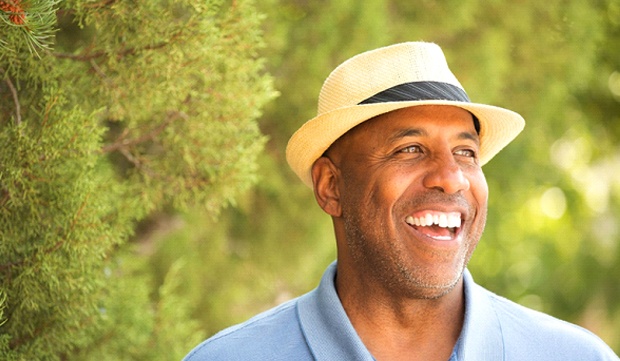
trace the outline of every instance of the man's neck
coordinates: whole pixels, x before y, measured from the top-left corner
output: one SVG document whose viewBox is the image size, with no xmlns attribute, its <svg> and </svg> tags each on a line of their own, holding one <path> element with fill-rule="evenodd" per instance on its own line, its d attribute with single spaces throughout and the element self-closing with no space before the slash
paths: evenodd
<svg viewBox="0 0 620 361">
<path fill-rule="evenodd" d="M 349 319 L 364 344 L 378 361 L 387 360 L 448 360 L 459 337 L 463 325 L 465 306 L 464 307 L 463 279 L 448 294 L 436 299 L 428 299 L 396 298 L 384 292 L 377 292 L 367 287 L 340 287 L 337 281 L 338 294 Z"/>
</svg>

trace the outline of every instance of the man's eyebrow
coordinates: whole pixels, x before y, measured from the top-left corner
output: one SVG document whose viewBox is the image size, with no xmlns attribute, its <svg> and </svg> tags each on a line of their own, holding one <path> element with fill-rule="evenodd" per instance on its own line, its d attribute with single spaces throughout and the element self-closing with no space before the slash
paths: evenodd
<svg viewBox="0 0 620 361">
<path fill-rule="evenodd" d="M 423 129 L 419 128 L 405 128 L 397 131 L 391 136 L 387 139 L 391 142 L 396 141 L 402 138 L 420 136 L 425 136 L 429 134 Z"/>
<path fill-rule="evenodd" d="M 470 132 L 464 131 L 466 132 L 461 132 L 458 137 L 460 139 L 468 139 L 473 141 L 477 144 L 481 143 L 479 137 L 477 133 Z"/>
<path fill-rule="evenodd" d="M 405 128 L 397 131 L 388 139 L 391 142 L 396 141 L 403 138 L 410 137 L 423 136 L 427 136 L 428 134 L 424 129 L 420 128 Z M 479 137 L 477 133 L 465 131 L 458 134 L 457 139 L 464 139 L 471 140 L 478 144 L 480 143 Z"/>
<path fill-rule="evenodd" d="M 461 139 L 466 139 L 473 140 L 479 147 L 480 143 L 480 136 L 477 134 L 479 133 L 469 132 L 460 132 L 458 138 Z"/>
</svg>

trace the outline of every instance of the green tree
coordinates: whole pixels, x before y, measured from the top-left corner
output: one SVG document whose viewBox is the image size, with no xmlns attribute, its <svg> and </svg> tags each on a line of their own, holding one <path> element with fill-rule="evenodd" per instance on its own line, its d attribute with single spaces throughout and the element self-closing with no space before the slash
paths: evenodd
<svg viewBox="0 0 620 361">
<path fill-rule="evenodd" d="M 0 0 L 0 145 L 0 358 L 10 360 L 110 359 L 177 360 L 202 338 L 198 325 L 189 318 L 190 305 L 178 292 L 180 276 L 187 268 L 178 262 L 171 266 L 162 285 L 154 283 L 146 265 L 132 242 L 140 225 L 158 213 L 195 207 L 214 217 L 256 181 L 257 157 L 265 145 L 256 121 L 264 104 L 275 95 L 258 52 L 264 46 L 260 26 L 262 20 L 252 1 L 159 1 L 139 2 L 115 0 L 102 1 Z"/>
</svg>

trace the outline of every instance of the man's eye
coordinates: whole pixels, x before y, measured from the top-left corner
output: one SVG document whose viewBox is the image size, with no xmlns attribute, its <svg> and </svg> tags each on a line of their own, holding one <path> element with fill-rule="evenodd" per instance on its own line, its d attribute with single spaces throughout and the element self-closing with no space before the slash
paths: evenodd
<svg viewBox="0 0 620 361">
<path fill-rule="evenodd" d="M 401 153 L 419 153 L 421 152 L 421 148 L 420 147 L 416 145 L 411 145 L 413 146 L 408 146 L 400 150 Z"/>
<path fill-rule="evenodd" d="M 461 149 L 454 152 L 458 155 L 472 158 L 476 158 L 476 152 L 470 149 Z"/>
</svg>

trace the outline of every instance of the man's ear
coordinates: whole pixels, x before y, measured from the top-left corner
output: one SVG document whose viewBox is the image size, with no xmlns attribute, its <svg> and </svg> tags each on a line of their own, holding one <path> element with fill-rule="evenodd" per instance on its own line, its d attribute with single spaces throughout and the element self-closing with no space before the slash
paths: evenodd
<svg viewBox="0 0 620 361">
<path fill-rule="evenodd" d="M 334 217 L 340 217 L 341 215 L 340 194 L 338 185 L 340 173 L 339 169 L 336 166 L 328 157 L 321 157 L 313 164 L 311 172 L 315 197 L 320 207 L 328 214 Z"/>
</svg>

